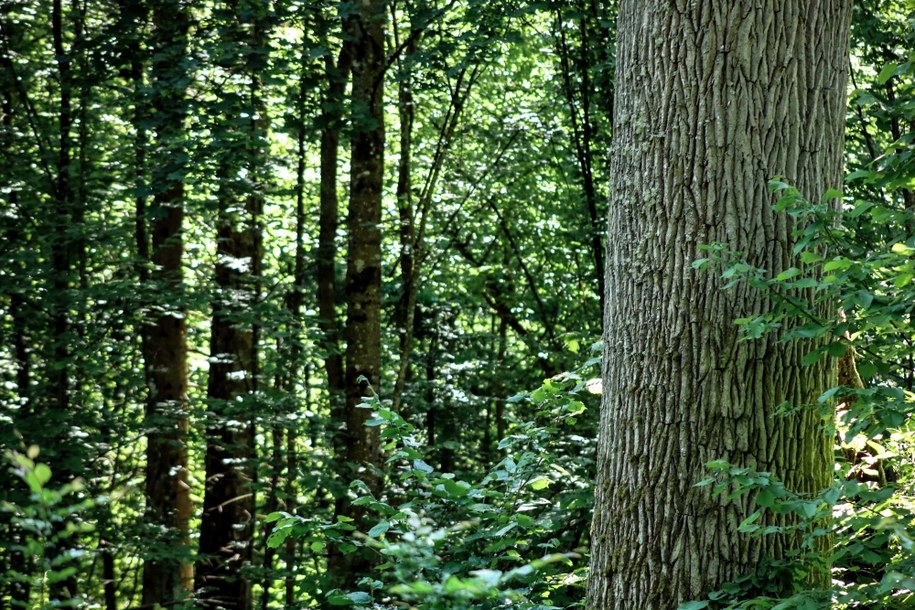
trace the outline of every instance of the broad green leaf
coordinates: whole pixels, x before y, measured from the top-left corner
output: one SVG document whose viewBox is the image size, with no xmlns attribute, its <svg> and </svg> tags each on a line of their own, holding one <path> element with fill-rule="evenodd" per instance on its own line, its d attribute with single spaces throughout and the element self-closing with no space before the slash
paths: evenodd
<svg viewBox="0 0 915 610">
<path fill-rule="evenodd" d="M 883 67 L 878 74 L 876 79 L 878 84 L 882 85 L 886 83 L 889 79 L 896 75 L 896 71 L 899 66 L 899 64 L 893 62 L 889 62 Z"/>
<path fill-rule="evenodd" d="M 414 459 L 413 462 L 413 468 L 421 472 L 428 474 L 433 472 L 434 468 L 427 463 L 421 459 Z"/>
<path fill-rule="evenodd" d="M 837 258 L 827 262 L 823 266 L 823 272 L 842 271 L 848 269 L 853 263 L 849 260 L 845 258 Z"/>
<path fill-rule="evenodd" d="M 785 281 L 794 277 L 800 274 L 802 272 L 796 267 L 791 267 L 778 274 L 775 278 L 775 280 L 780 282 Z"/>
<path fill-rule="evenodd" d="M 377 538 L 389 530 L 391 524 L 387 521 L 382 521 L 377 524 L 368 531 L 367 535 L 374 538 Z"/>
<path fill-rule="evenodd" d="M 530 481 L 528 485 L 535 490 L 541 490 L 546 488 L 550 486 L 552 482 L 551 480 L 543 476 L 538 476 Z"/>
<path fill-rule="evenodd" d="M 909 255 L 915 254 L 915 249 L 903 243 L 896 243 L 891 247 L 891 251 L 894 253 L 906 256 L 911 256 Z"/>
<path fill-rule="evenodd" d="M 43 486 L 50 481 L 52 474 L 50 468 L 46 464 L 40 463 L 35 466 L 34 472 L 41 486 Z"/>
<path fill-rule="evenodd" d="M 701 610 L 708 607 L 710 602 L 708 600 L 704 601 L 691 601 L 682 603 L 678 606 L 677 610 Z"/>
<path fill-rule="evenodd" d="M 802 360 L 802 366 L 809 366 L 819 361 L 822 355 L 821 351 L 817 349 L 818 350 L 813 350 L 805 355 Z"/>
</svg>

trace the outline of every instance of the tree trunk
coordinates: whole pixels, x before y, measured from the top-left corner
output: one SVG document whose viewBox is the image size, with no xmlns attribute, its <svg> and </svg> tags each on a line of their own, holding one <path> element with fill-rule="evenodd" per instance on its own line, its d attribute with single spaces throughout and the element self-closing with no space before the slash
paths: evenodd
<svg viewBox="0 0 915 610">
<path fill-rule="evenodd" d="M 149 255 L 149 270 L 141 270 L 141 281 L 148 277 L 152 298 L 146 305 L 149 320 L 143 324 L 142 342 L 147 390 L 146 519 L 162 535 L 150 546 L 151 550 L 143 564 L 143 604 L 168 606 L 180 601 L 189 593 L 192 583 L 192 567 L 186 558 L 192 505 L 189 494 L 186 443 L 188 429 L 187 406 L 188 383 L 185 309 L 180 297 L 183 283 L 183 242 L 181 233 L 184 213 L 184 192 L 183 175 L 187 172 L 185 121 L 187 110 L 185 95 L 187 40 L 190 17 L 182 2 L 172 0 L 153 3 L 153 32 L 151 114 L 154 121 L 155 141 L 150 160 L 153 199 L 147 210 L 138 199 L 137 245 L 140 256 Z M 142 124 L 149 117 L 138 117 L 138 129 L 142 135 Z M 137 150 L 137 163 L 144 163 L 142 150 Z M 143 11 L 135 4 L 131 8 L 142 16 Z M 145 242 L 151 234 L 151 245 Z"/>
<path fill-rule="evenodd" d="M 215 281 L 218 293 L 213 308 L 210 366 L 207 394 L 210 404 L 205 463 L 206 483 L 195 588 L 204 589 L 200 597 L 219 607 L 246 610 L 253 606 L 249 570 L 252 562 L 255 501 L 252 485 L 254 477 L 256 399 L 258 384 L 258 323 L 252 312 L 259 298 L 262 252 L 263 185 L 265 168 L 267 115 L 263 97 L 261 77 L 267 69 L 266 32 L 269 21 L 268 4 L 260 0 L 237 0 L 224 6 L 222 40 L 222 63 L 230 73 L 244 77 L 247 86 L 222 92 L 226 112 L 219 127 L 220 137 L 236 145 L 220 155 Z"/>
<path fill-rule="evenodd" d="M 317 250 L 316 271 L 319 324 L 322 334 L 320 345 L 325 354 L 324 358 L 331 417 L 331 443 L 337 456 L 346 451 L 342 436 L 337 432 L 343 421 L 344 367 L 339 338 L 340 333 L 337 317 L 337 289 L 336 268 L 337 242 L 336 238 L 339 221 L 339 209 L 337 191 L 338 156 L 345 85 L 350 73 L 350 50 L 348 44 L 344 43 L 336 63 L 330 56 L 325 58 L 325 71 L 327 79 L 327 92 L 323 100 L 322 125 L 320 144 L 320 186 L 319 237 Z"/>
<path fill-rule="evenodd" d="M 692 271 L 690 263 L 703 255 L 697 246 L 720 241 L 774 275 L 792 264 L 790 220 L 774 213 L 766 181 L 780 174 L 814 200 L 841 182 L 850 0 L 666 1 L 622 1 L 619 12 L 612 197 L 609 215 L 603 389 L 588 607 L 668 610 L 684 600 L 699 598 L 737 576 L 755 571 L 763 557 L 783 557 L 793 542 L 777 536 L 750 538 L 736 533 L 737 525 L 752 511 L 752 497 L 728 501 L 694 485 L 707 476 L 703 464 L 714 459 L 775 474 L 797 493 L 813 493 L 828 485 L 832 462 L 831 442 L 819 414 L 807 408 L 792 416 L 773 415 L 783 400 L 798 406 L 811 404 L 828 385 L 831 371 L 825 364 L 801 368 L 805 345 L 780 343 L 776 337 L 741 343 L 733 320 L 767 310 L 765 295 L 744 286 L 725 292 L 716 274 Z"/>
<path fill-rule="evenodd" d="M 385 64 L 384 41 L 385 0 L 367 0 L 358 4 L 355 12 L 346 22 L 352 59 L 352 104 L 355 114 L 351 147 L 351 184 L 348 218 L 348 242 L 345 290 L 347 305 L 345 367 L 344 453 L 336 458 L 356 467 L 347 474 L 344 484 L 359 479 L 376 495 L 380 493 L 383 481 L 381 470 L 383 464 L 377 427 L 368 428 L 363 423 L 371 417 L 371 410 L 361 408 L 363 398 L 378 390 L 380 377 L 381 235 L 381 208 L 384 163 L 383 82 Z M 358 554 L 342 555 L 338 547 L 333 547 L 329 557 L 330 571 L 343 586 L 352 585 L 370 564 L 370 558 Z M 364 526 L 364 510 L 351 504 L 347 496 L 337 503 L 336 515 L 354 518 L 357 529 Z"/>
<path fill-rule="evenodd" d="M 74 443 L 70 437 L 71 408 L 72 356 L 72 259 L 74 240 L 71 224 L 73 220 L 73 191 L 71 181 L 71 156 L 73 114 L 72 103 L 73 78 L 71 48 L 65 48 L 64 9 L 62 0 L 53 0 L 51 14 L 53 51 L 57 68 L 57 85 L 59 89 L 57 156 L 53 189 L 52 226 L 57 239 L 51 240 L 51 289 L 50 294 L 51 324 L 50 329 L 51 359 L 47 361 L 49 386 L 47 419 L 60 422 L 49 429 L 52 456 L 59 465 L 56 470 L 62 481 L 70 481 L 80 474 L 82 462 L 79 452 L 80 443 Z M 50 584 L 50 598 L 62 601 L 77 599 L 78 582 L 74 575 Z M 46 550 L 48 558 L 63 557 L 73 550 L 67 540 L 50 543 Z M 64 524 L 55 524 L 55 533 Z"/>
</svg>

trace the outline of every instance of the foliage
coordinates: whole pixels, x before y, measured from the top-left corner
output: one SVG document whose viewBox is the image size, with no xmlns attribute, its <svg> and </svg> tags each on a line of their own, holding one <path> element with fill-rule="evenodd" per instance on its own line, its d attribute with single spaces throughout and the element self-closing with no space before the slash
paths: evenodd
<svg viewBox="0 0 915 610">
<path fill-rule="evenodd" d="M 32 445 L 24 453 L 8 452 L 5 457 L 12 467 L 15 476 L 27 486 L 29 493 L 28 499 L 20 503 L 2 502 L 0 512 L 7 513 L 13 526 L 21 532 L 19 543 L 4 544 L 3 551 L 11 556 L 16 555 L 22 566 L 28 565 L 31 569 L 21 571 L 14 569 L 0 576 L 0 582 L 13 583 L 26 593 L 23 600 L 10 600 L 12 607 L 36 609 L 70 607 L 81 607 L 84 603 L 81 598 L 58 599 L 54 597 L 52 585 L 65 581 L 78 573 L 78 559 L 88 551 L 79 548 L 79 536 L 93 532 L 93 525 L 84 521 L 79 515 L 94 505 L 95 501 L 84 496 L 82 482 L 75 480 L 56 488 L 47 487 L 53 475 L 46 464 L 35 461 L 39 453 L 38 447 Z"/>
<path fill-rule="evenodd" d="M 915 355 L 913 319 L 915 238 L 911 231 L 915 210 L 893 209 L 892 202 L 848 201 L 837 191 L 827 192 L 819 203 L 809 203 L 790 185 L 774 179 L 769 186 L 780 196 L 775 208 L 794 219 L 797 264 L 774 276 L 730 254 L 721 243 L 707 247 L 712 257 L 695 262 L 700 268 L 712 261 L 726 264 L 727 288 L 744 282 L 770 296 L 771 309 L 737 321 L 747 341 L 775 331 L 786 342 L 800 341 L 809 347 L 803 363 L 809 366 L 824 358 L 853 360 L 865 383 L 833 386 L 821 395 L 817 405 L 783 405 L 782 412 L 795 408 L 813 408 L 822 411 L 828 428 L 837 434 L 837 476 L 832 486 L 813 497 L 802 497 L 785 488 L 775 476 L 715 462 L 708 465 L 718 476 L 699 485 L 716 484 L 716 493 L 753 493 L 758 509 L 741 524 L 740 532 L 749 535 L 791 534 L 804 542 L 784 563 L 765 565 L 764 570 L 711 595 L 710 600 L 728 600 L 728 608 L 817 608 L 831 599 L 836 607 L 896 608 L 911 601 L 915 584 L 915 477 L 906 465 L 912 453 L 913 414 L 915 409 L 911 363 Z M 811 575 L 831 567 L 831 585 L 822 590 Z M 859 217 L 870 213 L 872 222 L 863 225 Z M 833 204 L 838 197 L 844 204 L 842 211 Z M 874 226 L 875 217 L 884 219 Z"/>
<path fill-rule="evenodd" d="M 592 498 L 593 440 L 577 434 L 583 420 L 593 424 L 585 402 L 595 402 L 588 394 L 588 378 L 600 358 L 594 356 L 579 368 L 547 380 L 536 390 L 509 399 L 519 408 L 532 409 L 525 419 L 516 419 L 498 448 L 503 458 L 479 480 L 437 471 L 425 461 L 427 451 L 420 430 L 389 409 L 375 396 L 367 399 L 363 407 L 374 411 L 367 425 L 380 427 L 390 479 L 383 498 L 373 498 L 358 480 L 351 489 L 359 497 L 353 502 L 377 517 L 373 528 L 359 533 L 345 520 L 330 524 L 280 511 L 267 517 L 275 523 L 268 544 L 276 548 L 290 536 L 301 539 L 314 552 L 321 552 L 329 540 L 344 541 L 348 552 L 370 551 L 378 563 L 356 591 L 331 591 L 326 594 L 330 604 L 363 607 L 399 607 L 402 603 L 429 609 L 489 608 L 509 604 L 515 608 L 553 608 L 581 606 L 586 572 L 586 542 Z"/>
</svg>

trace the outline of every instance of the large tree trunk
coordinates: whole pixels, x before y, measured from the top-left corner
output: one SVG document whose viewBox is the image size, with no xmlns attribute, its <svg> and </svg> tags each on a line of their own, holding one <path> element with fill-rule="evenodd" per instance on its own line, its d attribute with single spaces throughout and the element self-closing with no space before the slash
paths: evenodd
<svg viewBox="0 0 915 610">
<path fill-rule="evenodd" d="M 147 210 L 138 199 L 138 251 L 141 256 L 149 255 L 149 270 L 141 269 L 141 281 L 150 280 L 152 301 L 147 304 L 149 319 L 143 327 L 142 341 L 147 389 L 146 518 L 162 535 L 151 548 L 164 549 L 145 558 L 143 569 L 143 604 L 168 606 L 179 601 L 188 594 L 192 583 L 192 566 L 178 551 L 187 547 L 192 506 L 189 494 L 186 443 L 188 427 L 187 410 L 188 385 L 185 310 L 180 298 L 183 280 L 183 241 L 181 235 L 184 211 L 184 174 L 187 170 L 185 143 L 185 91 L 187 34 L 191 18 L 182 2 L 173 0 L 153 3 L 153 33 L 151 114 L 155 122 L 155 145 L 151 159 L 153 200 Z M 131 8 L 142 18 L 144 11 L 135 2 Z M 142 122 L 149 118 L 141 115 L 138 119 L 138 129 L 142 132 Z M 147 242 L 147 224 L 151 230 L 151 246 Z M 145 161 L 139 150 L 138 163 Z"/>
<path fill-rule="evenodd" d="M 774 416 L 778 404 L 808 405 L 828 386 L 830 371 L 825 364 L 801 368 L 805 345 L 779 343 L 775 337 L 741 343 L 733 320 L 767 310 L 765 296 L 745 286 L 725 292 L 715 274 L 692 271 L 690 262 L 702 256 L 697 246 L 717 241 L 745 254 L 750 262 L 775 274 L 791 265 L 791 226 L 786 216 L 774 214 L 766 180 L 780 174 L 812 199 L 841 184 L 848 27 L 851 0 L 791 0 L 623 1 L 620 7 L 614 130 L 613 185 L 609 216 L 603 390 L 589 602 L 591 608 L 671 609 L 684 600 L 699 598 L 736 576 L 754 571 L 764 556 L 782 557 L 792 542 L 780 537 L 748 538 L 735 530 L 753 508 L 748 497 L 729 502 L 694 486 L 707 475 L 703 465 L 713 458 L 778 475 L 790 489 L 810 494 L 829 484 L 832 444 L 819 414 L 807 409 L 791 416 Z"/>
<path fill-rule="evenodd" d="M 367 428 L 364 423 L 371 415 L 371 410 L 361 408 L 363 398 L 378 388 L 380 372 L 381 239 L 381 204 L 383 184 L 384 126 L 382 108 L 385 59 L 384 44 L 385 0 L 367 0 L 358 4 L 357 11 L 346 20 L 352 59 L 352 102 L 354 114 L 351 156 L 351 186 L 348 216 L 348 242 L 345 290 L 347 305 L 345 365 L 344 454 L 337 458 L 358 468 L 348 473 L 346 482 L 361 479 L 375 495 L 381 492 L 382 485 L 381 469 L 383 464 L 377 427 Z M 359 574 L 364 573 L 371 560 L 358 554 L 342 555 L 338 548 L 333 548 L 329 557 L 331 572 L 343 585 L 352 585 Z M 356 527 L 363 527 L 364 509 L 353 506 L 347 497 L 337 504 L 336 515 L 354 518 Z"/>
</svg>

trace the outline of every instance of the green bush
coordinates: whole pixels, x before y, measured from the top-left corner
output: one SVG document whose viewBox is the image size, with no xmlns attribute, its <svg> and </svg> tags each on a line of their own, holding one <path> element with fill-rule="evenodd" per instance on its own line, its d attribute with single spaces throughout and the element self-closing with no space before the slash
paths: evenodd
<svg viewBox="0 0 915 610">
<path fill-rule="evenodd" d="M 85 603 L 78 597 L 59 598 L 55 595 L 56 585 L 78 576 L 78 561 L 88 552 L 78 547 L 78 536 L 91 532 L 94 526 L 83 521 L 79 516 L 95 504 L 94 500 L 79 497 L 83 489 L 82 481 L 76 480 L 55 488 L 48 486 L 52 477 L 51 469 L 45 464 L 35 461 L 39 453 L 39 447 L 32 445 L 24 453 L 8 452 L 5 457 L 12 466 L 14 474 L 26 485 L 28 492 L 27 500 L 19 503 L 7 502 L 0 503 L 0 512 L 5 513 L 11 526 L 8 531 L 17 531 L 16 539 L 1 544 L 6 554 L 20 558 L 21 564 L 32 567 L 24 573 L 14 568 L 0 575 L 0 583 L 15 583 L 25 600 L 0 600 L 13 606 L 32 610 L 67 607 L 82 607 Z"/>
<path fill-rule="evenodd" d="M 374 526 L 362 533 L 344 520 L 335 524 L 317 523 L 305 517 L 277 512 L 267 517 L 275 525 L 268 544 L 278 548 L 290 535 L 300 539 L 317 555 L 332 541 L 349 553 L 369 549 L 378 557 L 374 570 L 361 580 L 359 591 L 327 591 L 326 597 L 331 605 L 379 608 L 414 607 L 432 610 L 506 607 L 538 609 L 582 607 L 584 592 L 592 496 L 594 438 L 577 434 L 581 419 L 591 416 L 584 401 L 597 402 L 588 392 L 587 372 L 592 376 L 599 358 L 594 356 L 579 369 L 545 381 L 540 389 L 510 398 L 519 413 L 526 413 L 513 421 L 508 434 L 498 445 L 503 458 L 479 480 L 438 472 L 424 460 L 424 445 L 413 425 L 372 397 L 363 405 L 375 413 L 367 425 L 380 427 L 387 458 L 388 484 L 384 498 L 373 498 L 359 481 L 352 488 L 359 496 L 355 503 L 369 509 L 376 517 Z M 594 430 L 593 420 L 585 426 Z"/>
</svg>

